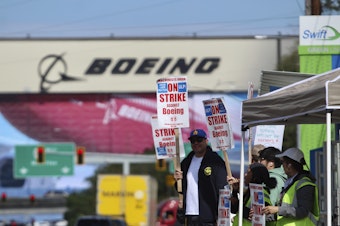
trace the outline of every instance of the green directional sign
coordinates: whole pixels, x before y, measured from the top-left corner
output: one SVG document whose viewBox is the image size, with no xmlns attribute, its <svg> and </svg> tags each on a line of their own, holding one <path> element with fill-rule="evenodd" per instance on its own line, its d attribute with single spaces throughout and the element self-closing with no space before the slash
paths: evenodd
<svg viewBox="0 0 340 226">
<path fill-rule="evenodd" d="M 74 143 L 43 143 L 35 145 L 19 145 L 15 146 L 14 169 L 14 178 L 22 178 L 36 176 L 69 176 L 74 174 L 74 156 L 76 147 Z M 38 163 L 37 161 L 38 149 L 37 151 L 38 146 L 43 146 L 45 151 L 45 159 L 43 163 Z"/>
</svg>

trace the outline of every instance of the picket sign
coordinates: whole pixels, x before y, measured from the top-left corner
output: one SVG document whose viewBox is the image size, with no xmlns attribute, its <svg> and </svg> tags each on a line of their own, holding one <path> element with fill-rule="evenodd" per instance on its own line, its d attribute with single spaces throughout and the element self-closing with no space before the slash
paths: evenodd
<svg viewBox="0 0 340 226">
<path fill-rule="evenodd" d="M 154 145 L 156 153 L 156 158 L 159 159 L 167 159 L 177 157 L 175 156 L 179 154 L 180 158 L 185 156 L 185 151 L 181 133 L 181 130 L 176 128 L 165 128 L 159 127 L 158 122 L 158 116 L 156 115 L 152 115 L 151 118 L 152 133 L 153 137 Z M 178 141 L 176 141 L 176 140 L 176 135 L 177 133 Z M 178 149 L 178 153 L 177 152 Z"/>
<path fill-rule="evenodd" d="M 274 147 L 280 150 L 282 150 L 283 139 L 284 133 L 285 125 L 259 125 L 257 126 L 256 126 L 254 142 L 254 145 L 258 144 L 262 144 L 266 147 Z"/>
<path fill-rule="evenodd" d="M 223 98 L 214 98 L 202 101 L 204 106 L 207 124 L 208 129 L 210 137 L 209 141 L 210 141 L 213 151 L 217 151 L 221 150 L 224 156 L 225 164 L 228 176 L 232 176 L 229 160 L 227 153 L 227 149 L 230 149 L 234 147 L 233 133 L 231 127 L 231 123 L 229 123 L 229 117 L 225 102 Z"/>
<path fill-rule="evenodd" d="M 177 76 L 175 77 L 162 78 L 157 80 L 157 110 L 158 122 L 160 127 L 169 128 L 175 128 L 176 152 L 176 156 L 173 158 L 175 169 L 181 171 L 180 160 L 180 147 L 179 128 L 189 127 L 189 116 L 188 95 L 187 80 L 186 76 Z M 177 180 L 177 191 L 182 193 L 182 180 Z M 182 208 L 183 199 L 183 195 L 179 193 L 179 204 Z"/>
<path fill-rule="evenodd" d="M 227 186 L 222 189 L 219 190 L 219 195 L 218 212 L 218 216 L 217 225 L 220 226 L 230 226 L 231 220 L 231 213 L 230 209 L 231 205 L 230 199 L 231 195 L 231 191 L 228 186 Z"/>
<path fill-rule="evenodd" d="M 265 206 L 265 197 L 263 185 L 259 184 L 250 183 L 249 186 L 251 198 L 251 207 L 253 210 L 252 225 L 259 226 L 265 226 L 266 224 L 266 215 L 261 213 L 263 211 L 261 211 Z"/>
</svg>

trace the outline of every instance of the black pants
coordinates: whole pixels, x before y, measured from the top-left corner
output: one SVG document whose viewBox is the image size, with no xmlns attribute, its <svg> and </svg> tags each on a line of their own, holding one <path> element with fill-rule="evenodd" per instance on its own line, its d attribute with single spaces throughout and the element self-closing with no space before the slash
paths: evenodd
<svg viewBox="0 0 340 226">
<path fill-rule="evenodd" d="M 216 223 L 212 222 L 201 222 L 200 218 L 198 217 L 200 216 L 187 215 L 185 218 L 185 224 L 183 225 L 188 226 L 216 226 Z"/>
</svg>

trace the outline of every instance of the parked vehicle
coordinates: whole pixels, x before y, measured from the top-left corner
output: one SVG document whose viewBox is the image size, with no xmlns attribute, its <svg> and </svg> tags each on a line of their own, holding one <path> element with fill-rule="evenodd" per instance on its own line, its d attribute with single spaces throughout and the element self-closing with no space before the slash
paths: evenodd
<svg viewBox="0 0 340 226">
<path fill-rule="evenodd" d="M 109 217 L 103 216 L 82 216 L 77 219 L 75 226 L 127 226 L 126 222 L 122 219 L 113 219 Z"/>
<path fill-rule="evenodd" d="M 178 226 L 182 225 L 178 223 L 176 219 L 176 215 L 178 207 L 178 198 L 169 198 L 165 200 L 164 200 L 158 204 L 157 213 L 157 221 L 156 225 L 159 226 Z"/>
<path fill-rule="evenodd" d="M 68 193 L 62 190 L 50 190 L 48 191 L 44 194 L 45 199 L 46 198 L 53 198 L 68 197 L 69 195 Z"/>
</svg>

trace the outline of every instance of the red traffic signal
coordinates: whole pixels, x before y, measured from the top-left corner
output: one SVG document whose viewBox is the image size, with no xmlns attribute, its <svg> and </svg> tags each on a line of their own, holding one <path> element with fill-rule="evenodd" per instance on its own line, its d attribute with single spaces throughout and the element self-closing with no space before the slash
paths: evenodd
<svg viewBox="0 0 340 226">
<path fill-rule="evenodd" d="M 37 162 L 40 163 L 44 163 L 45 161 L 45 148 L 42 146 L 38 146 L 37 149 Z"/>
<path fill-rule="evenodd" d="M 1 195 L 1 200 L 2 202 L 6 202 L 7 200 L 7 195 L 4 191 Z"/>
<path fill-rule="evenodd" d="M 36 200 L 35 195 L 31 194 L 29 197 L 29 200 L 31 204 L 34 204 Z"/>
<path fill-rule="evenodd" d="M 78 163 L 76 164 L 84 164 L 85 152 L 85 147 L 82 147 L 78 146 L 76 152 L 77 158 L 76 162 Z"/>
</svg>

